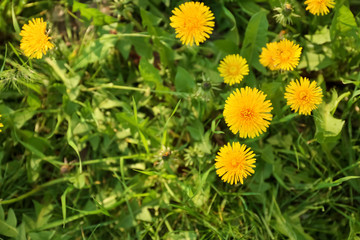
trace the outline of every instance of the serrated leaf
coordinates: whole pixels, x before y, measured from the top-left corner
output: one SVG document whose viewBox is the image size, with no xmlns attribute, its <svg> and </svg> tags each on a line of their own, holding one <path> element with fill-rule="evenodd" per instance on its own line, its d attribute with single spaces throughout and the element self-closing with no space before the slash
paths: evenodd
<svg viewBox="0 0 360 240">
<path fill-rule="evenodd" d="M 338 97 L 337 93 L 334 89 L 332 93 L 332 100 L 328 103 L 322 103 L 319 107 L 317 111 L 314 111 L 314 117 L 315 121 L 316 129 L 315 137 L 318 142 L 324 142 L 327 140 L 335 140 L 339 135 L 342 129 L 345 122 L 343 120 L 334 118 L 333 114 L 336 109 L 339 102 L 346 96 L 351 93 L 346 93 Z"/>
</svg>

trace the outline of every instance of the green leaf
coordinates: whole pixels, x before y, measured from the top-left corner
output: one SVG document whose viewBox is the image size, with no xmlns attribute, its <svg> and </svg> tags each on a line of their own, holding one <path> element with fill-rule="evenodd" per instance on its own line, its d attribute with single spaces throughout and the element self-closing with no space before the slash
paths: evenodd
<svg viewBox="0 0 360 240">
<path fill-rule="evenodd" d="M 334 181 L 324 182 L 322 182 L 316 185 L 314 190 L 318 190 L 319 189 L 332 187 L 341 185 L 343 182 L 348 181 L 354 179 L 359 179 L 360 177 L 360 176 L 349 176 L 345 177 L 338 179 Z"/>
<path fill-rule="evenodd" d="M 241 55 L 246 59 L 249 65 L 253 67 L 262 72 L 266 72 L 265 68 L 259 63 L 259 57 L 262 47 L 266 45 L 267 40 L 268 22 L 266 17 L 267 13 L 264 11 L 259 11 L 251 17 L 245 32 L 245 36 L 243 44 L 241 51 Z"/>
<path fill-rule="evenodd" d="M 18 234 L 16 227 L 17 222 L 15 214 L 13 210 L 14 209 L 9 209 L 8 214 L 7 220 L 5 222 L 5 218 L 3 209 L 1 205 L 0 206 L 0 235 L 6 236 L 9 237 L 16 237 Z"/>
<path fill-rule="evenodd" d="M 226 39 L 233 42 L 236 45 L 238 45 L 240 41 L 239 33 L 237 27 L 236 20 L 233 14 L 223 5 L 222 4 L 222 9 L 225 16 L 226 17 L 231 21 L 233 26 L 232 27 L 227 33 L 225 36 L 225 40 Z"/>
<path fill-rule="evenodd" d="M 113 22 L 117 22 L 117 19 L 103 13 L 97 9 L 95 8 L 89 8 L 87 4 L 83 4 L 75 0 L 73 2 L 73 6 L 72 10 L 73 12 L 80 11 L 81 16 L 82 16 L 88 21 L 92 23 L 93 25 L 100 26 L 113 23 Z"/>
<path fill-rule="evenodd" d="M 30 239 L 33 240 L 41 240 L 48 239 L 50 240 L 55 235 L 55 231 L 44 231 L 40 232 L 33 232 L 29 233 Z"/>
<path fill-rule="evenodd" d="M 8 212 L 8 217 L 6 221 L 9 225 L 16 227 L 17 223 L 17 220 L 13 209 L 11 207 Z"/>
<path fill-rule="evenodd" d="M 68 181 L 72 182 L 74 187 L 78 189 L 80 189 L 84 188 L 86 181 L 86 173 L 78 173 Z"/>
<path fill-rule="evenodd" d="M 18 234 L 18 232 L 16 228 L 10 225 L 4 221 L 2 220 L 0 220 L 0 235 L 2 235 L 10 237 L 16 237 Z"/>
<path fill-rule="evenodd" d="M 306 35 L 305 34 L 305 38 L 312 42 L 312 43 L 316 44 L 321 45 L 328 42 L 331 42 L 330 33 L 330 32 L 327 26 L 325 26 L 319 30 L 317 30 L 314 34 Z"/>
<path fill-rule="evenodd" d="M 30 93 L 27 98 L 27 102 L 30 107 L 30 108 L 35 109 L 37 109 L 41 107 L 41 102 L 39 98 L 35 95 Z"/>
<path fill-rule="evenodd" d="M 144 207 L 140 209 L 140 211 L 136 216 L 136 220 L 138 220 L 148 222 L 152 222 L 152 217 L 150 212 L 147 207 Z"/>
<path fill-rule="evenodd" d="M 12 20 L 15 32 L 18 34 L 20 34 L 20 28 L 18 22 L 16 18 L 16 15 L 14 9 L 14 1 L 12 1 L 12 6 L 11 10 L 12 16 Z"/>
<path fill-rule="evenodd" d="M 108 57 L 108 53 L 110 49 L 114 47 L 119 38 L 117 35 L 109 34 L 104 34 L 100 38 L 93 41 L 87 46 L 78 54 L 78 58 L 75 60 L 74 69 L 75 70 L 86 67 L 88 65 L 99 61 Z"/>
<path fill-rule="evenodd" d="M 357 27 L 356 21 L 350 9 L 344 5 L 342 5 L 336 12 L 331 25 L 330 30 L 331 39 L 334 39 L 338 34 L 342 34 L 347 32 Z"/>
<path fill-rule="evenodd" d="M 338 104 L 342 99 L 350 94 L 349 92 L 345 93 L 338 97 L 337 93 L 334 89 L 332 92 L 332 100 L 328 103 L 322 103 L 317 111 L 314 111 L 314 117 L 315 121 L 316 129 L 315 137 L 317 141 L 322 143 L 328 140 L 335 140 L 339 136 L 345 122 L 343 120 L 334 118 L 333 115 L 336 109 Z"/>
<path fill-rule="evenodd" d="M 203 139 L 204 133 L 204 127 L 202 123 L 202 122 L 197 119 L 194 122 L 193 120 L 191 127 L 189 124 L 186 128 L 189 132 L 191 136 L 194 140 L 199 141 L 202 139 Z"/>
<path fill-rule="evenodd" d="M 179 66 L 177 69 L 177 72 L 175 78 L 175 83 L 176 91 L 179 92 L 192 92 L 196 86 L 195 81 L 193 77 L 188 71 L 183 68 Z"/>
<path fill-rule="evenodd" d="M 139 70 L 141 75 L 146 82 L 151 82 L 155 84 L 156 85 L 156 89 L 161 89 L 162 85 L 162 80 L 159 73 L 159 70 L 157 69 L 144 58 L 141 58 L 139 66 Z"/>
<path fill-rule="evenodd" d="M 21 223 L 19 227 L 17 228 L 18 232 L 18 234 L 16 238 L 14 239 L 19 240 L 26 240 L 26 234 L 25 223 Z"/>
</svg>

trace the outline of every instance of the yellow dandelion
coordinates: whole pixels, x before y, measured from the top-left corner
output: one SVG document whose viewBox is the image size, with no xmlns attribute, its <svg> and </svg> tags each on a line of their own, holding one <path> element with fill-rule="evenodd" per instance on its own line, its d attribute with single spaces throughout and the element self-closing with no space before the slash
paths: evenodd
<svg viewBox="0 0 360 240">
<path fill-rule="evenodd" d="M 306 0 L 304 3 L 307 5 L 306 10 L 307 10 L 314 15 L 325 15 L 329 13 L 329 8 L 334 8 L 335 2 L 332 0 Z"/>
<path fill-rule="evenodd" d="M 172 11 L 174 15 L 170 17 L 170 25 L 174 28 L 176 33 L 176 37 L 180 39 L 183 44 L 187 44 L 192 46 L 194 42 L 198 45 L 206 40 L 212 32 L 215 22 L 212 20 L 215 18 L 209 7 L 204 5 L 204 3 L 196 2 L 185 2 L 178 7 L 180 8 L 176 8 Z"/>
<path fill-rule="evenodd" d="M 315 81 L 310 82 L 308 78 L 300 77 L 300 81 L 296 80 L 297 81 L 291 81 L 290 83 L 286 88 L 285 98 L 287 99 L 287 103 L 293 111 L 300 113 L 298 114 L 310 115 L 312 110 L 316 109 L 318 105 L 322 102 L 322 89 L 317 85 Z"/>
<path fill-rule="evenodd" d="M 277 53 L 274 57 L 274 64 L 276 67 L 276 69 L 283 70 L 292 70 L 298 65 L 302 49 L 302 47 L 300 47 L 292 41 L 286 39 L 282 39 L 277 45 L 278 49 Z"/>
<path fill-rule="evenodd" d="M 215 160 L 216 161 L 215 166 L 217 175 L 225 182 L 227 182 L 231 184 L 235 183 L 236 185 L 239 181 L 243 185 L 243 180 L 255 172 L 253 168 L 255 168 L 254 162 L 256 162 L 255 155 L 251 149 L 246 147 L 246 145 L 236 142 L 232 144 L 229 143 L 221 148 L 218 153 Z"/>
<path fill-rule="evenodd" d="M 5 126 L 1 123 L 0 124 L 0 128 L 3 127 Z M 0 119 L 2 116 L 3 115 L 0 115 Z M 1 132 L 2 132 L 1 128 L 0 131 Z"/>
<path fill-rule="evenodd" d="M 227 55 L 221 62 L 218 68 L 221 77 L 224 77 L 224 82 L 230 85 L 230 86 L 236 83 L 240 83 L 245 75 L 248 75 L 249 71 L 249 68 L 246 59 L 243 58 L 238 54 Z"/>
<path fill-rule="evenodd" d="M 277 70 L 277 68 L 275 65 L 275 56 L 277 55 L 278 51 L 278 43 L 276 42 L 266 43 L 266 48 L 262 48 L 262 51 L 260 57 L 260 62 L 264 67 L 268 67 L 271 70 Z"/>
<path fill-rule="evenodd" d="M 239 133 L 239 135 L 242 139 L 248 137 L 253 138 L 266 131 L 266 130 L 269 125 L 273 115 L 269 112 L 272 110 L 271 102 L 269 100 L 265 100 L 266 96 L 263 92 L 255 88 L 245 87 L 246 88 L 236 89 L 227 99 L 225 105 L 223 114 L 225 121 L 229 127 L 231 131 L 235 134 Z"/>
<path fill-rule="evenodd" d="M 22 36 L 20 47 L 24 52 L 25 55 L 30 58 L 34 58 L 41 59 L 44 53 L 44 56 L 48 50 L 53 48 L 55 46 L 48 40 L 52 39 L 46 33 L 46 27 L 47 23 L 41 18 L 36 18 L 29 21 L 29 23 L 24 25 L 19 35 Z"/>
</svg>

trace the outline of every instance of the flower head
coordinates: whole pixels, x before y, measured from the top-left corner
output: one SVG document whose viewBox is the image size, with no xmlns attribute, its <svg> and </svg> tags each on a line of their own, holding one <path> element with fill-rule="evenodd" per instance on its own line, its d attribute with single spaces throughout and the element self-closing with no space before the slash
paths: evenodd
<svg viewBox="0 0 360 240">
<path fill-rule="evenodd" d="M 312 110 L 316 109 L 318 105 L 322 102 L 322 96 L 323 96 L 321 88 L 317 85 L 315 81 L 310 83 L 309 79 L 307 78 L 300 77 L 300 81 L 296 80 L 297 81 L 291 81 L 289 85 L 286 88 L 285 98 L 287 99 L 287 103 L 293 111 L 300 113 L 298 114 L 310 115 Z"/>
<path fill-rule="evenodd" d="M 325 15 L 329 13 L 329 8 L 334 8 L 335 2 L 332 0 L 306 0 L 304 3 L 307 5 L 306 10 L 307 10 L 314 15 Z"/>
<path fill-rule="evenodd" d="M 259 60 L 262 65 L 269 68 L 271 70 L 277 70 L 277 66 L 275 64 L 275 56 L 277 55 L 278 51 L 278 43 L 276 42 L 266 43 L 266 48 L 262 48 L 262 51 L 260 56 L 260 60 Z"/>
<path fill-rule="evenodd" d="M 192 46 L 194 42 L 198 45 L 206 40 L 212 32 L 215 23 L 213 20 L 214 16 L 209 7 L 205 6 L 203 2 L 185 2 L 178 7 L 180 8 L 176 8 L 172 11 L 174 15 L 170 17 L 171 25 L 174 29 L 175 27 L 176 37 L 180 39 L 183 44 L 188 44 Z"/>
<path fill-rule="evenodd" d="M 242 58 L 239 54 L 233 54 L 227 56 L 221 61 L 219 66 L 218 69 L 220 73 L 220 76 L 224 77 L 224 82 L 230 85 L 230 86 L 236 83 L 240 83 L 245 75 L 248 75 L 249 71 L 249 68 L 246 59 Z"/>
<path fill-rule="evenodd" d="M 229 143 L 221 148 L 218 153 L 215 160 L 216 162 L 215 164 L 216 172 L 221 178 L 224 182 L 228 182 L 232 185 L 233 183 L 237 184 L 239 182 L 243 185 L 243 179 L 250 175 L 254 173 L 254 171 L 256 159 L 254 157 L 255 155 L 251 149 L 242 144 L 236 142 L 232 144 Z"/>
<path fill-rule="evenodd" d="M 253 138 L 266 131 L 266 130 L 269 125 L 273 115 L 269 112 L 272 110 L 271 102 L 269 100 L 265 100 L 266 96 L 263 92 L 255 88 L 245 87 L 246 88 L 236 89 L 227 99 L 225 105 L 223 114 L 225 121 L 233 133 L 236 134 L 239 132 L 239 136 L 243 138 L 249 137 Z"/>
<path fill-rule="evenodd" d="M 301 53 L 302 48 L 300 47 L 292 41 L 286 39 L 282 39 L 277 45 L 278 49 L 277 53 L 274 58 L 274 63 L 277 69 L 286 70 L 292 70 L 298 65 Z"/>
<path fill-rule="evenodd" d="M 266 48 L 262 48 L 262 52 L 260 55 L 260 62 L 263 66 L 267 67 L 271 70 L 292 70 L 298 65 L 301 53 L 302 48 L 300 47 L 292 41 L 285 39 L 278 42 L 267 43 Z"/>
<path fill-rule="evenodd" d="M 46 27 L 47 23 L 41 18 L 36 18 L 29 21 L 29 23 L 24 25 L 19 35 L 22 36 L 20 47 L 24 52 L 27 57 L 41 59 L 43 55 L 45 55 L 48 50 L 53 48 L 55 46 L 48 40 L 52 39 L 46 33 Z"/>
</svg>

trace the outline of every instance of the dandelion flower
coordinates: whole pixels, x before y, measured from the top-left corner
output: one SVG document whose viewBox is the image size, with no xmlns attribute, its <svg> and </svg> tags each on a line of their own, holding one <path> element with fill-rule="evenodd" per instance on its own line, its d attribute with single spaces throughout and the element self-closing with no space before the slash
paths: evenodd
<svg viewBox="0 0 360 240">
<path fill-rule="evenodd" d="M 274 63 L 277 69 L 284 70 L 292 70 L 298 65 L 301 53 L 302 48 L 300 47 L 292 41 L 285 39 L 284 39 L 279 42 L 278 43 L 278 49 L 277 53 L 274 58 Z"/>
<path fill-rule="evenodd" d="M 212 32 L 215 23 L 213 20 L 214 16 L 209 7 L 205 6 L 203 2 L 185 2 L 178 7 L 180 8 L 176 8 L 172 11 L 174 15 L 170 17 L 170 25 L 174 28 L 176 33 L 176 37 L 180 39 L 183 44 L 187 44 L 192 46 L 194 42 L 198 45 L 206 40 Z"/>
<path fill-rule="evenodd" d="M 272 110 L 271 102 L 269 100 L 265 100 L 266 96 L 263 92 L 255 88 L 245 87 L 246 88 L 236 89 L 227 99 L 225 105 L 223 114 L 225 121 L 229 127 L 231 131 L 235 134 L 239 133 L 239 135 L 242 139 L 248 137 L 253 138 L 266 131 L 266 130 L 269 125 L 273 115 L 269 112 Z"/>
<path fill-rule="evenodd" d="M 260 62 L 264 67 L 268 67 L 271 70 L 277 70 L 277 68 L 275 64 L 275 56 L 277 55 L 278 49 L 278 43 L 276 42 L 271 42 L 273 43 L 268 43 L 266 44 L 266 48 L 262 48 L 262 51 L 260 57 Z"/>
<path fill-rule="evenodd" d="M 55 46 L 48 40 L 52 39 L 46 33 L 46 27 L 47 23 L 41 18 L 36 18 L 29 21 L 29 23 L 24 25 L 19 35 L 22 36 L 20 47 L 24 52 L 27 57 L 41 59 L 43 55 L 45 55 L 48 50 L 53 48 Z"/>
<path fill-rule="evenodd" d="M 335 2 L 332 0 L 306 0 L 304 3 L 307 5 L 306 10 L 307 10 L 314 15 L 325 15 L 329 13 L 329 8 L 334 8 Z"/>
<path fill-rule="evenodd" d="M 0 128 L 4 126 L 1 122 L 0 124 Z M 0 119 L 1 117 L 3 115 L 0 115 Z M 1 128 L 0 131 L 1 132 L 2 132 Z"/>
<path fill-rule="evenodd" d="M 240 83 L 245 75 L 248 75 L 249 71 L 249 68 L 246 59 L 243 58 L 238 54 L 227 55 L 221 62 L 218 68 L 221 77 L 224 77 L 224 82 L 230 85 L 230 86 L 236 83 Z"/>
<path fill-rule="evenodd" d="M 239 181 L 243 185 L 243 179 L 246 178 L 255 172 L 253 168 L 255 168 L 254 162 L 256 162 L 255 155 L 251 149 L 242 144 L 236 142 L 232 144 L 229 143 L 221 148 L 218 153 L 215 160 L 216 161 L 215 166 L 217 175 L 220 176 L 223 181 L 231 184 L 237 184 Z"/>
<path fill-rule="evenodd" d="M 322 102 L 322 96 L 323 96 L 321 88 L 317 85 L 315 81 L 310 82 L 308 78 L 300 77 L 300 81 L 296 80 L 297 81 L 291 81 L 289 85 L 286 88 L 285 98 L 287 99 L 287 103 L 293 111 L 300 113 L 298 114 L 310 115 L 312 110 L 316 109 L 318 105 Z"/>
</svg>

